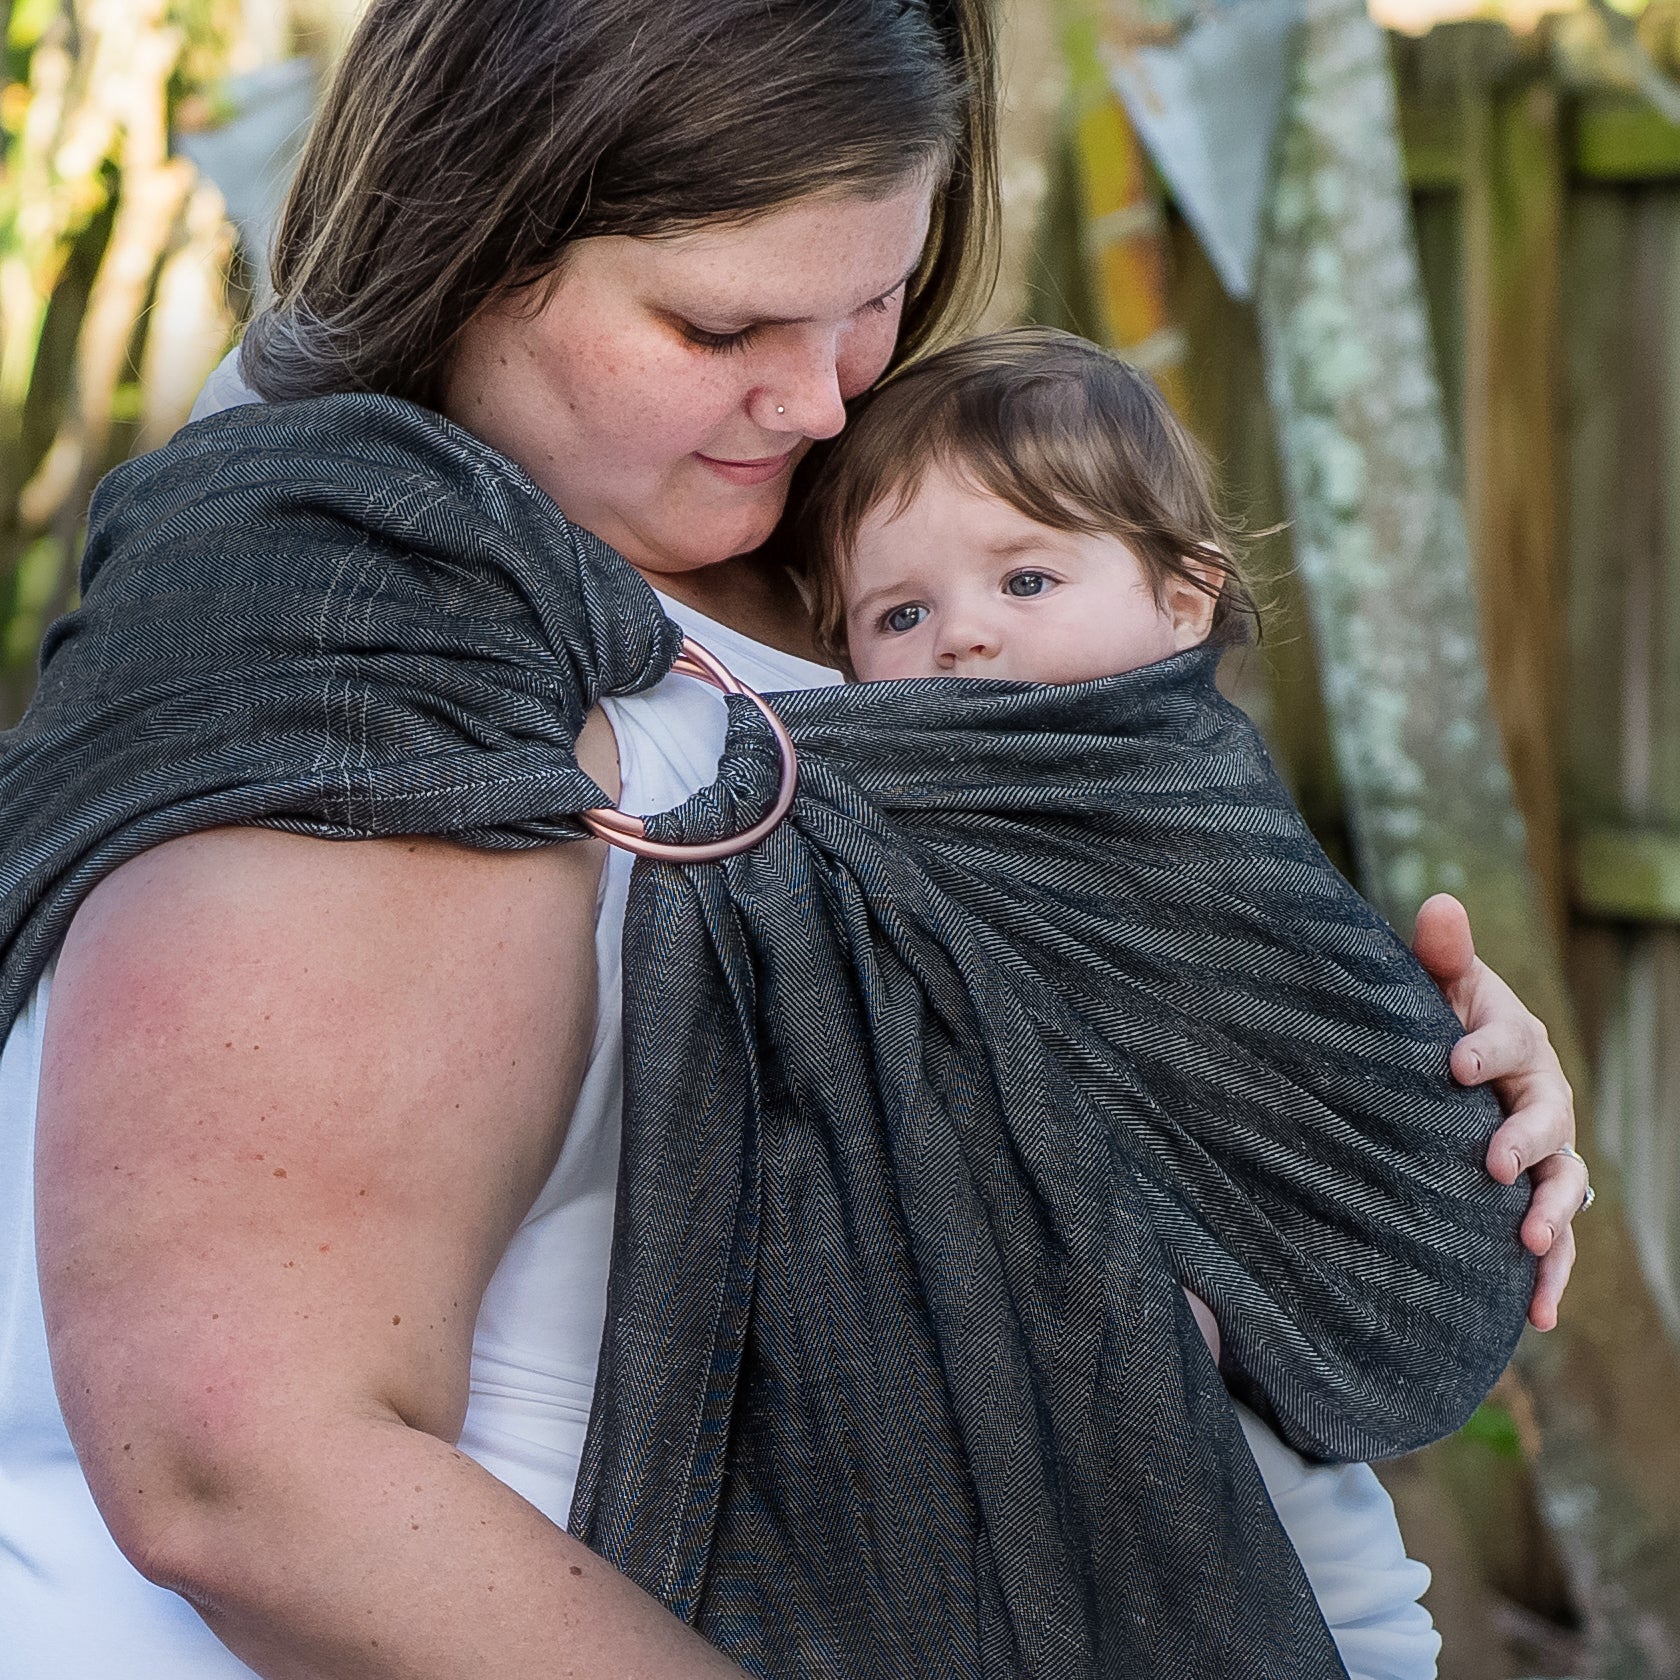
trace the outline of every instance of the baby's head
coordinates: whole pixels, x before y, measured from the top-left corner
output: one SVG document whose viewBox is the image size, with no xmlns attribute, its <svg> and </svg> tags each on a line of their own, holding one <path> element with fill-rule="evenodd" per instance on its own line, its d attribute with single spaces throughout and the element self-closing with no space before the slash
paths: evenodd
<svg viewBox="0 0 1680 1680">
<path fill-rule="evenodd" d="M 1059 684 L 1118 674 L 1200 643 L 1242 641 L 1255 616 L 1254 602 L 1237 569 L 1235 534 L 1217 511 L 1208 463 L 1148 377 L 1083 339 L 1047 329 L 1022 328 L 970 340 L 913 365 L 882 388 L 850 425 L 819 475 L 801 514 L 800 545 L 814 594 L 819 639 L 863 680 L 959 674 Z"/>
</svg>

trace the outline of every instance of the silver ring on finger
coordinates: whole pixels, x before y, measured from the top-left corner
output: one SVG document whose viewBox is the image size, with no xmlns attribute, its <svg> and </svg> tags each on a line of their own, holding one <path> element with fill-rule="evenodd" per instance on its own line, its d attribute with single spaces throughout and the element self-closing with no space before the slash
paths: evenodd
<svg viewBox="0 0 1680 1680">
<path fill-rule="evenodd" d="M 1589 1171 L 1586 1161 L 1573 1146 L 1566 1144 L 1559 1147 L 1554 1153 L 1570 1158 L 1579 1163 L 1585 1172 Z M 1590 1176 L 1577 1212 L 1585 1211 L 1591 1207 L 1596 1199 L 1596 1192 L 1591 1183 Z"/>
</svg>

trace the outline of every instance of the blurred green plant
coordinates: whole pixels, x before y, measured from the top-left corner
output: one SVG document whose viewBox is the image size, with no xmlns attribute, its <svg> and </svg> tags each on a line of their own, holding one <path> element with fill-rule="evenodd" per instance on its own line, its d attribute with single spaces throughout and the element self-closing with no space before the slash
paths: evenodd
<svg viewBox="0 0 1680 1680">
<path fill-rule="evenodd" d="M 1479 1407 L 1459 1432 L 1460 1439 L 1486 1450 L 1499 1459 L 1513 1461 L 1522 1460 L 1523 1451 L 1516 1421 L 1509 1408 L 1490 1399 Z"/>
<path fill-rule="evenodd" d="M 169 146 L 173 125 L 204 126 L 213 119 L 215 90 L 238 54 L 247 24 L 241 0 L 0 0 L 4 53 L 0 106 L 0 673 L 0 723 L 17 716 L 33 687 L 37 643 L 46 622 L 73 603 L 88 497 L 101 474 L 130 453 L 159 443 L 182 422 L 202 381 L 230 343 L 243 305 L 233 238 L 220 193 Z"/>
</svg>

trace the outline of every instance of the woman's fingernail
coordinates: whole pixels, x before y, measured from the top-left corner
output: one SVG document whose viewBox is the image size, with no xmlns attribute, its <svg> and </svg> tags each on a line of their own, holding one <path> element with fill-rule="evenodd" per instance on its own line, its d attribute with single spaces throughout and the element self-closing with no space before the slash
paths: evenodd
<svg viewBox="0 0 1680 1680">
<path fill-rule="evenodd" d="M 1478 1053 L 1472 1051 L 1467 1054 L 1473 1076 L 1479 1077 L 1484 1069 L 1482 1059 Z"/>
</svg>

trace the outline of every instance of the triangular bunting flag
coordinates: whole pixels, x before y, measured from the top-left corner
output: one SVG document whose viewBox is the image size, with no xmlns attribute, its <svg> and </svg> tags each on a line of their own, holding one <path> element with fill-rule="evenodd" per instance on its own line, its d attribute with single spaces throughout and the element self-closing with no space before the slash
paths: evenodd
<svg viewBox="0 0 1680 1680">
<path fill-rule="evenodd" d="M 1113 84 L 1140 136 L 1231 297 L 1251 296 L 1279 123 L 1285 106 L 1301 0 L 1237 0 L 1204 14 L 1172 44 L 1129 49 L 1109 65 Z"/>
</svg>

